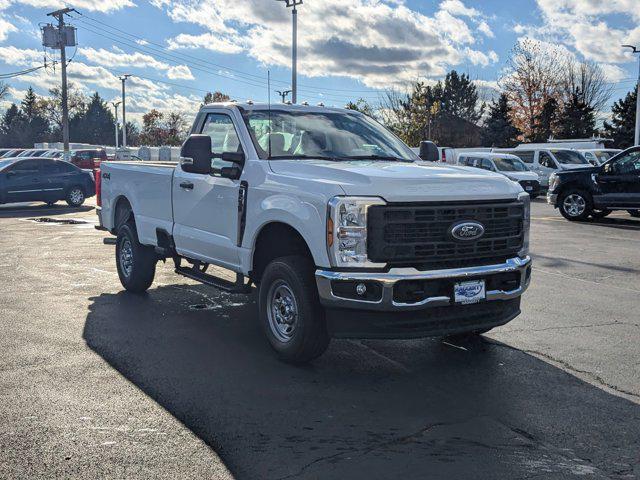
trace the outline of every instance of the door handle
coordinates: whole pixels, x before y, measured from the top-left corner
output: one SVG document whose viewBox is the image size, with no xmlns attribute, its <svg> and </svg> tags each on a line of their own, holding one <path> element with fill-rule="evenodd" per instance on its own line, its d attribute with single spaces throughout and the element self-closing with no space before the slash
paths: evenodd
<svg viewBox="0 0 640 480">
<path fill-rule="evenodd" d="M 193 190 L 194 186 L 194 184 L 190 182 L 182 182 L 181 184 L 180 182 L 180 187 L 183 189 L 189 190 Z"/>
</svg>

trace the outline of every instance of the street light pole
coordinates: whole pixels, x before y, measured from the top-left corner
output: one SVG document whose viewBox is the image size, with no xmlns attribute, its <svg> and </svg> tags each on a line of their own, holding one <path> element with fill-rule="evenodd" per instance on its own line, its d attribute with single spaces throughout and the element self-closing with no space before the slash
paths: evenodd
<svg viewBox="0 0 640 480">
<path fill-rule="evenodd" d="M 125 94 L 125 83 L 127 79 L 132 76 L 130 74 L 126 74 L 119 78 L 122 82 L 122 107 L 123 129 L 123 140 L 122 144 L 123 148 L 127 148 L 126 125 L 126 117 Z"/>
<path fill-rule="evenodd" d="M 297 104 L 297 10 L 297 6 L 302 4 L 304 0 L 277 0 L 280 1 L 284 1 L 288 8 L 292 7 L 292 103 Z"/>
<path fill-rule="evenodd" d="M 122 102 L 112 102 L 112 106 L 114 107 L 115 121 L 115 145 L 116 151 L 118 148 L 119 139 L 118 130 L 118 108 L 121 103 Z"/>
<path fill-rule="evenodd" d="M 637 94 L 636 103 L 635 129 L 634 142 L 635 147 L 640 145 L 640 51 L 635 46 L 629 45 L 621 45 L 624 47 L 631 48 L 633 53 L 638 55 L 638 60 L 639 66 L 637 83 L 636 88 L 636 96 Z"/>
</svg>

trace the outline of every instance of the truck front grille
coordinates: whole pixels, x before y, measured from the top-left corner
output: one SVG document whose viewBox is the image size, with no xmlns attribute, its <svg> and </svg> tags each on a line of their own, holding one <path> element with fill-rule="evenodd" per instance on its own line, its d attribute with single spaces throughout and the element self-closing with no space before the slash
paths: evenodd
<svg viewBox="0 0 640 480">
<path fill-rule="evenodd" d="M 506 201 L 494 201 L 486 203 L 442 204 L 438 203 L 412 204 L 392 204 L 370 207 L 368 213 L 368 257 L 372 262 L 386 263 L 396 266 L 412 266 L 422 270 L 438 268 L 455 268 L 500 263 L 517 255 L 523 244 L 523 206 L 520 202 Z M 453 239 L 450 235 L 450 230 L 453 225 L 470 219 L 482 223 L 485 229 L 484 235 L 476 241 L 461 241 Z"/>
</svg>

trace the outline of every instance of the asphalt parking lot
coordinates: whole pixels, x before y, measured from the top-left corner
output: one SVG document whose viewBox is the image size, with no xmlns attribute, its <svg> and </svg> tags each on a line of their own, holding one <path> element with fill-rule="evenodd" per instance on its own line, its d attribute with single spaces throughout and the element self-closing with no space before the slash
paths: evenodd
<svg viewBox="0 0 640 480">
<path fill-rule="evenodd" d="M 116 275 L 113 247 L 101 244 L 105 234 L 94 230 L 95 213 L 91 205 L 72 211 L 63 204 L 49 208 L 37 204 L 0 206 L 0 478 L 157 478 L 320 479 L 459 478 L 492 479 L 639 478 L 640 470 L 640 221 L 620 212 L 598 222 L 569 223 L 540 199 L 533 204 L 532 251 L 535 263 L 532 284 L 523 301 L 522 316 L 471 343 L 443 343 L 437 339 L 402 341 L 334 341 L 326 354 L 308 367 L 291 367 L 275 360 L 258 326 L 254 300 L 226 295 L 173 274 L 170 264 L 159 267 L 154 287 L 142 297 L 123 292 Z M 73 222 L 33 221 L 39 218 Z"/>
</svg>

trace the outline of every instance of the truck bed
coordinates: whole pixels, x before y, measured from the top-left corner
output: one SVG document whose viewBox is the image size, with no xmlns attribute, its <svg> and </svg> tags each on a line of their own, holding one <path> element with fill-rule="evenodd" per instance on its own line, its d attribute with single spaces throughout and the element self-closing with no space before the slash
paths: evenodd
<svg viewBox="0 0 640 480">
<path fill-rule="evenodd" d="M 149 245 L 157 245 L 156 229 L 161 228 L 170 233 L 173 227 L 172 206 L 172 181 L 176 164 L 175 162 L 114 161 L 101 163 L 102 185 L 102 211 L 101 215 L 103 224 L 107 229 L 113 229 L 115 220 L 115 210 L 118 200 L 122 197 L 126 197 L 131 204 L 135 215 L 138 236 L 141 243 Z"/>
</svg>

